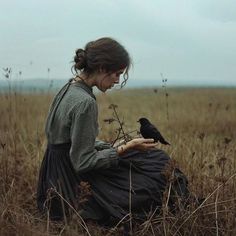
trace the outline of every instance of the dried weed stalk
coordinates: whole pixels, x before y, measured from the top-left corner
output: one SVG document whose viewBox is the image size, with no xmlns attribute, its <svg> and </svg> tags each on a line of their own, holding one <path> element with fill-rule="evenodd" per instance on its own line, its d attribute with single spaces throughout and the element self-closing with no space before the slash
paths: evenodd
<svg viewBox="0 0 236 236">
<path fill-rule="evenodd" d="M 113 112 L 113 117 L 111 118 L 104 119 L 104 122 L 108 122 L 106 123 L 110 124 L 114 122 L 117 122 L 119 126 L 116 130 L 117 135 L 113 142 L 112 141 L 112 146 L 114 146 L 114 145 L 118 140 L 123 139 L 125 144 L 133 138 L 129 134 L 135 131 L 128 132 L 130 133 L 125 132 L 124 125 L 125 125 L 124 121 L 124 117 L 122 121 L 121 120 L 118 114 L 117 110 L 118 106 L 114 104 L 110 104 L 108 108 L 112 110 Z"/>
<path fill-rule="evenodd" d="M 164 88 L 165 94 L 166 107 L 166 111 L 167 121 L 169 121 L 169 104 L 168 100 L 169 94 L 167 91 L 167 78 L 164 78 L 163 74 L 161 72 L 162 83 L 163 83 L 162 87 Z"/>
</svg>

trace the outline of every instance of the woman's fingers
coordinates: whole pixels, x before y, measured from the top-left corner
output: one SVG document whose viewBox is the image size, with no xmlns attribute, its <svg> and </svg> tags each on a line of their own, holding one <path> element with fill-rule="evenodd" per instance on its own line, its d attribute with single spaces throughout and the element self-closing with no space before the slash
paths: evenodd
<svg viewBox="0 0 236 236">
<path fill-rule="evenodd" d="M 153 148 L 155 148 L 157 145 L 156 141 L 154 144 L 154 139 L 137 138 L 132 140 L 128 143 L 129 148 L 133 148 L 139 150 L 147 150 Z"/>
<path fill-rule="evenodd" d="M 144 143 L 154 143 L 154 139 L 144 139 Z"/>
<path fill-rule="evenodd" d="M 153 143 L 154 141 L 154 139 L 149 139 L 141 138 L 138 138 L 131 140 L 136 143 Z"/>
<path fill-rule="evenodd" d="M 157 146 L 158 143 L 145 143 L 144 146 L 151 147 Z"/>
<path fill-rule="evenodd" d="M 148 149 L 155 148 L 157 145 L 157 143 L 146 143 L 144 144 L 143 145 L 144 149 Z"/>
</svg>

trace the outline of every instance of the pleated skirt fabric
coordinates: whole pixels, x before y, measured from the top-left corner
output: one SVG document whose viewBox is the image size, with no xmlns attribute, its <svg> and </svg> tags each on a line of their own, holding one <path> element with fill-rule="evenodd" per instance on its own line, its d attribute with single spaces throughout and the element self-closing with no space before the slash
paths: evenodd
<svg viewBox="0 0 236 236">
<path fill-rule="evenodd" d="M 78 207 L 79 185 L 80 181 L 74 170 L 70 161 L 69 152 L 71 144 L 69 142 L 64 144 L 48 144 L 41 166 L 39 175 L 37 193 L 37 202 L 38 208 L 40 212 L 49 214 L 50 220 L 62 220 L 66 218 L 70 215 L 71 209 L 77 209 Z"/>
</svg>

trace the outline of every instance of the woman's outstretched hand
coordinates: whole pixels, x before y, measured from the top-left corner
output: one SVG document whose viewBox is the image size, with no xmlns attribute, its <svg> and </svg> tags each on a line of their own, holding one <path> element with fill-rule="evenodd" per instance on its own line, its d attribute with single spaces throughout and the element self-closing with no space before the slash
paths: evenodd
<svg viewBox="0 0 236 236">
<path fill-rule="evenodd" d="M 136 138 L 135 138 L 125 144 L 118 147 L 117 150 L 118 154 L 121 155 L 125 152 L 130 149 L 134 149 L 142 151 L 146 151 L 150 149 L 155 148 L 157 145 L 157 143 L 154 143 L 154 139 Z"/>
</svg>

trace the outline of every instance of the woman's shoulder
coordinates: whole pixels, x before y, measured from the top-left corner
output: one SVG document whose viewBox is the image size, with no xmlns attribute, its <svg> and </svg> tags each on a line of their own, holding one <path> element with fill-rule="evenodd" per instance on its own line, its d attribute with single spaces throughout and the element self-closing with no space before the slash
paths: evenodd
<svg viewBox="0 0 236 236">
<path fill-rule="evenodd" d="M 96 100 L 92 97 L 85 91 L 82 88 L 74 87 L 71 85 L 66 89 L 62 88 L 56 95 L 53 102 L 52 107 L 56 106 L 56 104 L 60 103 L 60 106 L 57 108 L 60 110 L 66 111 L 70 114 L 83 112 L 89 108 L 91 108 L 96 109 L 97 103 L 96 105 Z"/>
<path fill-rule="evenodd" d="M 92 95 L 87 92 L 87 91 L 82 88 L 78 86 L 76 86 L 73 84 L 71 84 L 67 93 L 67 99 L 72 100 L 86 102 L 92 103 L 96 103 L 96 102 L 95 98 L 91 96 Z"/>
<path fill-rule="evenodd" d="M 90 93 L 82 88 L 82 87 L 77 86 L 73 84 L 70 87 L 69 91 L 69 95 L 73 98 L 77 100 L 91 103 L 96 103 L 96 100 L 93 94 L 91 93 L 93 92 Z"/>
<path fill-rule="evenodd" d="M 83 113 L 89 110 L 96 110 L 97 108 L 97 104 L 95 99 L 93 98 L 88 94 L 81 89 L 81 91 L 80 92 L 76 91 L 75 93 L 71 93 L 66 99 L 68 103 L 70 103 L 72 110 L 71 108 L 72 113 Z"/>
</svg>

